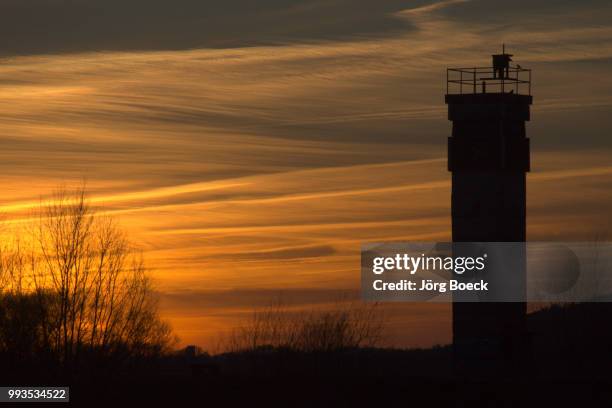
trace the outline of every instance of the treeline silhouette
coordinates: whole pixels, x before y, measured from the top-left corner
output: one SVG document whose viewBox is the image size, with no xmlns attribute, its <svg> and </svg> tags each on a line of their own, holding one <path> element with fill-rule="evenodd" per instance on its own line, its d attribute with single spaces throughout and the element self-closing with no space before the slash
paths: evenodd
<svg viewBox="0 0 612 408">
<path fill-rule="evenodd" d="M 11 233 L 0 248 L 0 360 L 3 384 L 30 384 L 43 381 L 63 382 L 82 381 L 89 377 L 110 377 L 127 365 L 168 352 L 173 345 L 174 338 L 168 325 L 159 318 L 156 299 L 141 256 L 132 248 L 125 234 L 111 217 L 98 214 L 88 202 L 84 186 L 72 192 L 62 189 L 56 192 L 50 201 L 43 204 L 32 216 L 33 221 Z"/>
</svg>

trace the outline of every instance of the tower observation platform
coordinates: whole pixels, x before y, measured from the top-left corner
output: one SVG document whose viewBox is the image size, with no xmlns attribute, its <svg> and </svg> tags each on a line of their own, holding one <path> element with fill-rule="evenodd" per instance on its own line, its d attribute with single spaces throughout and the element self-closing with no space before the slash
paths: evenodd
<svg viewBox="0 0 612 408">
<path fill-rule="evenodd" d="M 447 84 L 446 95 L 479 94 L 519 94 L 531 96 L 531 69 L 526 69 L 519 66 L 511 66 L 508 63 L 508 67 L 501 70 L 495 66 L 487 67 L 457 68 L 447 68 Z M 509 54 L 499 54 L 502 55 L 511 55 Z"/>
</svg>

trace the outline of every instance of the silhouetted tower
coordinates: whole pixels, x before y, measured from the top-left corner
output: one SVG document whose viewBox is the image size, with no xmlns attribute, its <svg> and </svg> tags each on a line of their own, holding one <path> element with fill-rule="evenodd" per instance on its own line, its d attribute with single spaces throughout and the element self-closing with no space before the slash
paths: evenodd
<svg viewBox="0 0 612 408">
<path fill-rule="evenodd" d="M 465 68 L 452 68 L 447 70 L 447 93 L 445 99 L 448 106 L 448 118 L 453 122 L 452 135 L 448 140 L 448 168 L 452 173 L 452 237 L 454 242 L 524 242 L 526 238 L 526 174 L 530 167 L 529 140 L 526 136 L 525 123 L 530 119 L 531 91 L 531 71 L 510 65 L 511 56 L 504 51 L 493 56 L 493 67 Z M 525 325 L 526 303 L 458 303 L 453 303 L 453 342 L 456 364 L 476 367 L 482 362 L 501 368 L 518 361 L 525 351 L 526 332 Z M 520 266 L 516 272 L 518 280 L 525 281 L 525 268 Z"/>
</svg>

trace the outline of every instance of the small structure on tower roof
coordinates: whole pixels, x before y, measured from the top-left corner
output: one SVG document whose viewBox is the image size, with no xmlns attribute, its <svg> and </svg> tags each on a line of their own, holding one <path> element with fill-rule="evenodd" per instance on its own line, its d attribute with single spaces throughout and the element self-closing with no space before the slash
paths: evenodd
<svg viewBox="0 0 612 408">
<path fill-rule="evenodd" d="M 502 54 L 493 54 L 492 57 L 493 72 L 494 78 L 509 79 L 510 62 L 512 62 L 512 54 L 507 54 L 505 51 L 505 43 L 502 46 Z"/>
</svg>

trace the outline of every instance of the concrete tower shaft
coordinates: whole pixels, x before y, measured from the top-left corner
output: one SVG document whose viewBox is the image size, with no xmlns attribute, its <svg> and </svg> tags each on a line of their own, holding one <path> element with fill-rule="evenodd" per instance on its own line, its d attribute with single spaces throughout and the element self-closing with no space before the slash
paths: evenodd
<svg viewBox="0 0 612 408">
<path fill-rule="evenodd" d="M 524 95 L 495 93 L 497 94 L 474 94 L 446 95 L 450 119 L 453 124 L 452 135 L 448 140 L 448 168 L 452 173 L 452 237 L 454 242 L 522 242 L 526 240 L 526 174 L 530 167 L 529 140 L 526 136 L 525 123 L 529 118 L 529 107 L 532 101 L 532 96 Z"/>
</svg>

